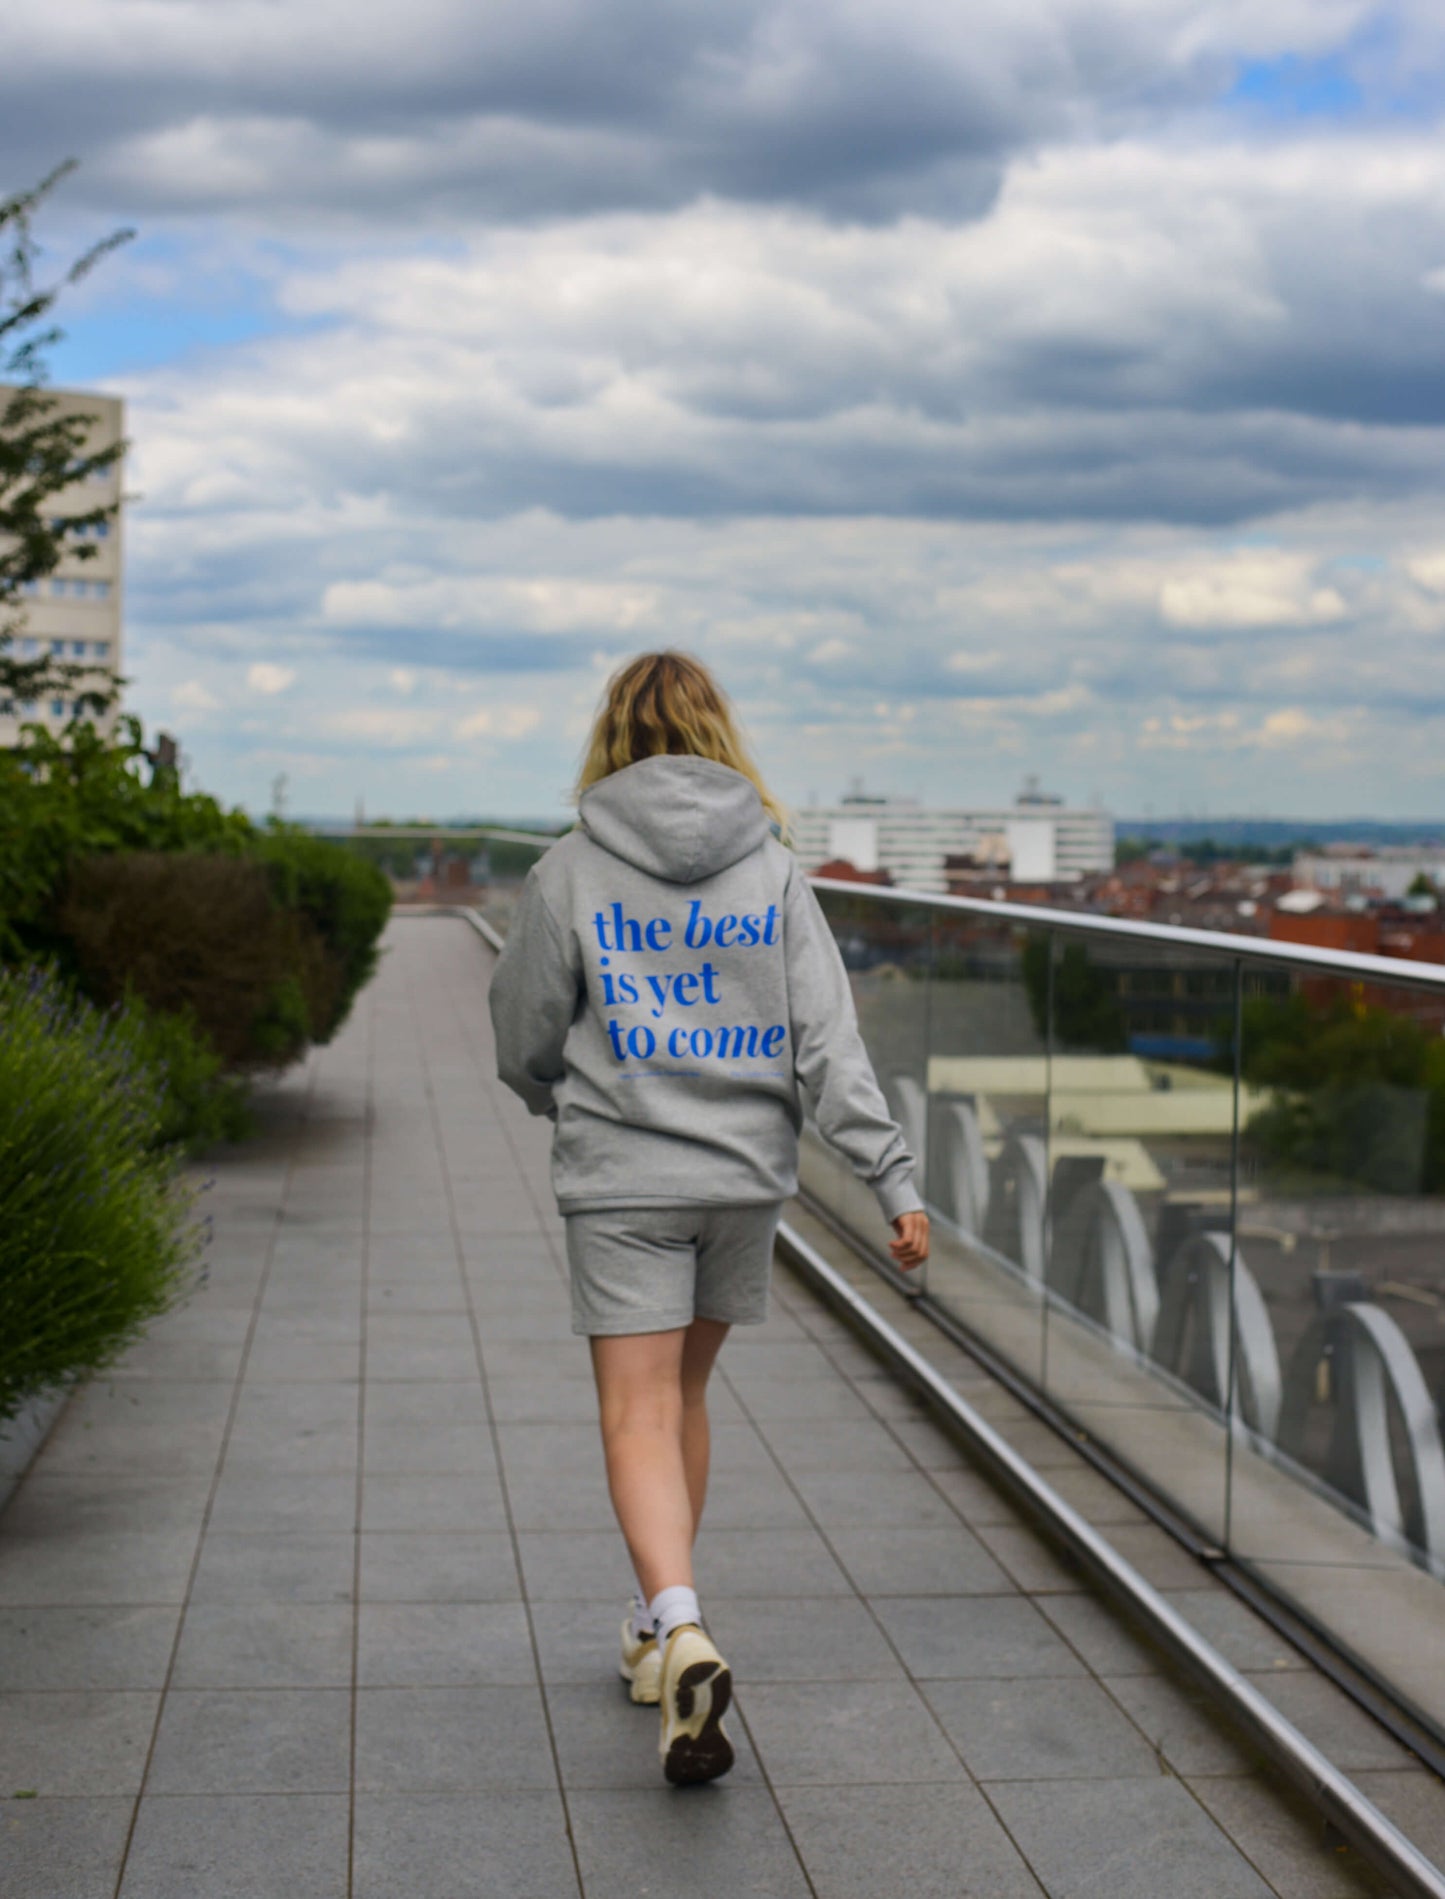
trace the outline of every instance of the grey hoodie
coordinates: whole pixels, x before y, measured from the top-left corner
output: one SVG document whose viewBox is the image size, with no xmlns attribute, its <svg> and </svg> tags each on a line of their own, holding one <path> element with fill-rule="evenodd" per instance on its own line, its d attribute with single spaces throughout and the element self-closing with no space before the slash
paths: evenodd
<svg viewBox="0 0 1445 1899">
<path fill-rule="evenodd" d="M 659 756 L 642 760 L 596 783 L 580 800 L 580 825 L 546 852 L 527 877 L 489 995 L 501 1078 L 535 1114 L 555 1115 L 552 1181 L 563 1214 L 617 1205 L 760 1204 L 795 1192 L 801 1083 L 822 1130 L 874 1190 L 887 1220 L 923 1205 L 912 1181 L 914 1161 L 888 1112 L 860 1038 L 846 972 L 817 900 L 792 853 L 773 838 L 754 785 L 727 766 L 694 757 Z"/>
</svg>

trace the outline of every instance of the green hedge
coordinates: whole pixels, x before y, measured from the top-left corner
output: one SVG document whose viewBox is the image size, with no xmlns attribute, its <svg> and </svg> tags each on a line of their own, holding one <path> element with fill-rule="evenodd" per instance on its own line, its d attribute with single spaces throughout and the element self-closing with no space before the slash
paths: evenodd
<svg viewBox="0 0 1445 1899">
<path fill-rule="evenodd" d="M 135 1005 L 103 1012 L 67 991 L 56 971 L 40 968 L 0 970 L 0 1422 L 12 1416 L 29 1397 L 108 1365 L 153 1320 L 187 1292 L 205 1232 L 177 1150 L 164 1145 L 169 1103 L 165 1066 Z"/>
<path fill-rule="evenodd" d="M 273 819 L 264 828 L 202 794 L 181 792 L 175 773 L 151 770 L 138 721 L 124 717 L 116 740 L 106 740 L 90 722 L 73 722 L 61 740 L 38 727 L 28 728 L 22 746 L 0 758 L 0 962 L 51 962 L 83 993 L 104 1007 L 133 995 L 154 1015 L 176 1014 L 189 1026 L 180 1042 L 193 1057 L 204 1042 L 228 1070 L 281 1066 L 336 1034 L 376 965 L 392 895 L 386 875 L 338 845 Z M 232 1132 L 243 1124 L 237 1106 L 196 1070 L 191 1091 L 172 1090 L 179 1136 L 193 1144 L 215 1132 L 217 1114 Z"/>
</svg>

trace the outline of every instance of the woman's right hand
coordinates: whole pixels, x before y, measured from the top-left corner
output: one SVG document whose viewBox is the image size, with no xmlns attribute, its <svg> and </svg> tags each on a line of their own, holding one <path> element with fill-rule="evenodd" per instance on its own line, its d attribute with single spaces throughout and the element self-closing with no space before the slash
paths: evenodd
<svg viewBox="0 0 1445 1899">
<path fill-rule="evenodd" d="M 920 1210 L 899 1215 L 892 1223 L 896 1238 L 889 1242 L 889 1250 L 900 1269 L 908 1271 L 927 1260 L 929 1249 L 929 1223 L 927 1214 Z"/>
</svg>

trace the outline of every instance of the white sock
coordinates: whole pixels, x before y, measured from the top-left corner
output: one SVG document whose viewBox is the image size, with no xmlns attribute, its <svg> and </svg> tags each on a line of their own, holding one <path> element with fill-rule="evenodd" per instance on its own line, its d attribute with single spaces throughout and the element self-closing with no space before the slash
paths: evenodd
<svg viewBox="0 0 1445 1899">
<path fill-rule="evenodd" d="M 672 1632 L 683 1624 L 701 1624 L 700 1610 L 696 1591 L 689 1586 L 675 1585 L 665 1588 L 652 1598 L 649 1607 L 656 1629 L 659 1645 L 664 1648 Z"/>
<path fill-rule="evenodd" d="M 646 1601 L 639 1591 L 634 1593 L 632 1605 L 631 1627 L 634 1638 L 640 1640 L 656 1633 L 653 1617 Z"/>
</svg>

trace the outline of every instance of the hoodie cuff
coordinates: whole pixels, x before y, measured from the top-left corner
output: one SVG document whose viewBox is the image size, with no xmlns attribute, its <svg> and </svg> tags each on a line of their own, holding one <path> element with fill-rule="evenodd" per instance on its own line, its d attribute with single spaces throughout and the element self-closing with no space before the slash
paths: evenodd
<svg viewBox="0 0 1445 1899">
<path fill-rule="evenodd" d="M 913 1174 L 914 1163 L 911 1158 L 871 1183 L 885 1219 L 891 1224 L 895 1219 L 906 1213 L 924 1210 L 924 1204 L 914 1183 Z"/>
</svg>

